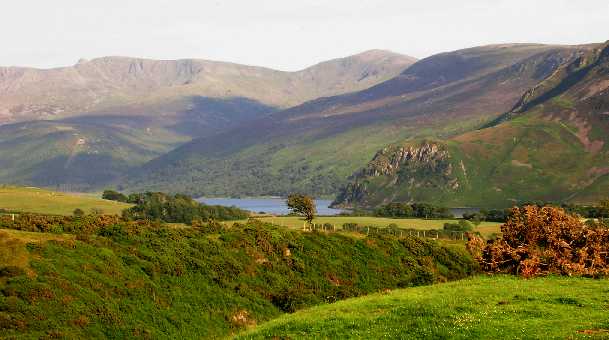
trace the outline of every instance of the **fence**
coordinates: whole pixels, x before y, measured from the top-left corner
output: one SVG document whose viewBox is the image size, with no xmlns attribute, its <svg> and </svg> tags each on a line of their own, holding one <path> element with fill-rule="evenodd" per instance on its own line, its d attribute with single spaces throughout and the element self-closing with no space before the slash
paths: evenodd
<svg viewBox="0 0 609 340">
<path fill-rule="evenodd" d="M 436 229 L 424 230 L 412 228 L 402 228 L 391 226 L 386 227 L 370 226 L 363 226 L 352 223 L 346 223 L 341 226 L 338 226 L 334 224 L 324 223 L 326 224 L 313 224 L 308 227 L 305 223 L 303 226 L 303 230 L 327 232 L 352 232 L 370 235 L 390 235 L 400 237 L 408 236 L 415 237 L 438 239 L 461 240 L 463 241 L 467 239 L 465 231 L 452 231 L 440 229 L 441 230 Z"/>
</svg>

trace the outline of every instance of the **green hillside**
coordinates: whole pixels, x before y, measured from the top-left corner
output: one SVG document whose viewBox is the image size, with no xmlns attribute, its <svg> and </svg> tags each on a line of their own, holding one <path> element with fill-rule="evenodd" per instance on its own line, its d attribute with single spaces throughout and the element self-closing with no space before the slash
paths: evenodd
<svg viewBox="0 0 609 340">
<path fill-rule="evenodd" d="M 534 200 L 551 201 L 571 201 L 581 203 L 592 203 L 608 198 L 609 152 L 609 91 L 606 86 L 609 76 L 609 45 L 588 53 L 566 65 L 524 95 L 516 107 L 486 128 L 461 134 L 448 139 L 422 140 L 410 140 L 387 147 L 378 152 L 368 165 L 354 174 L 351 182 L 342 189 L 336 200 L 338 206 L 373 206 L 390 200 L 409 201 L 426 201 L 458 206 L 508 206 L 521 202 Z"/>
<path fill-rule="evenodd" d="M 72 194 L 50 191 L 44 189 L 29 187 L 0 186 L 0 209 L 15 212 L 25 212 L 45 214 L 72 215 L 74 210 L 78 208 L 82 210 L 86 213 L 90 213 L 94 209 L 102 212 L 106 214 L 113 214 L 120 215 L 123 210 L 131 207 L 131 205 L 114 201 L 105 200 L 93 196 L 78 194 Z"/>
<path fill-rule="evenodd" d="M 157 128 L 149 129 L 110 123 L 105 124 L 43 121 L 0 126 L 0 182 L 13 184 L 52 187 L 70 191 L 82 191 L 101 187 L 112 182 L 130 169 L 166 152 L 180 143 L 187 141 L 188 137 Z"/>
<path fill-rule="evenodd" d="M 139 191 L 148 189 L 187 192 L 194 195 L 223 196 L 254 195 L 282 195 L 297 191 L 323 196 L 334 196 L 351 174 L 366 163 L 381 147 L 409 138 L 432 137 L 445 139 L 473 130 L 487 124 L 511 109 L 524 92 L 555 72 L 559 66 L 575 59 L 583 51 L 589 50 L 591 46 L 566 47 L 556 46 L 516 44 L 487 46 L 440 54 L 418 61 L 397 77 L 363 91 L 311 101 L 299 106 L 253 121 L 242 127 L 208 138 L 198 139 L 152 161 L 131 174 L 125 184 L 128 188 Z"/>
<path fill-rule="evenodd" d="M 159 338 L 217 338 L 234 334 L 247 327 L 306 307 L 393 288 L 414 286 L 462 278 L 471 274 L 476 268 L 474 261 L 461 247 L 443 246 L 435 242 L 409 237 L 401 239 L 386 237 L 355 238 L 338 234 L 302 233 L 261 223 L 237 224 L 228 229 L 215 224 L 194 228 L 174 229 L 142 222 L 124 223 L 101 218 L 77 230 L 76 237 L 58 233 L 51 234 L 35 233 L 46 237 L 33 237 L 31 233 L 0 230 L 0 272 L 0 333 L 4 337 L 38 338 L 43 337 L 91 338 L 107 337 L 120 338 L 138 337 Z M 1 226 L 11 227 L 10 221 L 0 219 Z M 11 256 L 5 256 L 4 249 L 10 249 Z"/>
<path fill-rule="evenodd" d="M 348 338 L 353 339 L 399 338 L 456 339 L 486 338 L 490 339 L 535 338 L 539 339 L 608 338 L 609 334 L 607 287 L 609 281 L 592 279 L 555 277 L 528 279 L 506 276 L 481 276 L 473 278 L 430 286 L 396 290 L 314 307 L 281 317 L 258 326 L 236 337 L 238 339 L 267 339 L 271 338 L 326 339 Z"/>
</svg>

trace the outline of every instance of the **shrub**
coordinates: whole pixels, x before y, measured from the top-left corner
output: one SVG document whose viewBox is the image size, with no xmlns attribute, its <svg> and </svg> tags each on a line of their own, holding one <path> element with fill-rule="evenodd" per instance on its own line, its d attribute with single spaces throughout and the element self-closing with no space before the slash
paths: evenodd
<svg viewBox="0 0 609 340">
<path fill-rule="evenodd" d="M 509 219 L 501 228 L 503 237 L 487 244 L 480 252 L 476 252 L 476 245 L 480 244 L 479 238 L 471 236 L 467 247 L 478 260 L 485 271 L 494 272 L 510 273 L 527 277 L 551 274 L 596 276 L 609 274 L 609 230 L 604 228 L 592 228 L 582 223 L 578 216 L 568 215 L 563 209 L 552 207 L 526 206 L 522 208 L 513 208 Z"/>
<path fill-rule="evenodd" d="M 128 201 L 128 197 L 121 193 L 113 190 L 105 190 L 102 195 L 102 198 L 107 200 L 111 200 L 121 202 L 126 202 Z"/>
</svg>

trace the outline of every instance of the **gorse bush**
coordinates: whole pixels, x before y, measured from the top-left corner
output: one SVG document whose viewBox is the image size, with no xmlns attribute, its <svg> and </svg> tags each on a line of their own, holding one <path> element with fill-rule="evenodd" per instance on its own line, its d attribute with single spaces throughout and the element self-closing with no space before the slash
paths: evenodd
<svg viewBox="0 0 609 340">
<path fill-rule="evenodd" d="M 90 234 L 81 234 L 77 241 L 50 242 L 29 247 L 31 276 L 9 268 L 5 279 L 0 279 L 0 332 L 3 336 L 89 338 L 111 337 L 116 338 L 146 337 L 151 338 L 216 338 L 226 336 L 248 325 L 271 319 L 283 313 L 314 305 L 392 288 L 415 286 L 465 277 L 476 270 L 476 263 L 466 251 L 444 247 L 435 242 L 411 237 L 400 238 L 378 235 L 359 239 L 334 233 L 304 233 L 282 229 L 258 222 L 238 224 L 228 229 L 217 223 L 196 223 L 194 228 L 171 229 L 152 224 L 119 222 L 102 226 Z"/>
<path fill-rule="evenodd" d="M 70 216 L 52 215 L 30 214 L 20 214 L 13 220 L 11 216 L 0 216 L 0 228 L 10 229 L 34 232 L 57 233 L 94 233 L 104 227 L 117 224 L 121 222 L 121 218 L 114 215 L 90 215 Z"/>
<path fill-rule="evenodd" d="M 502 237 L 487 244 L 477 237 L 471 237 L 468 243 L 468 249 L 479 261 L 485 271 L 509 273 L 527 277 L 551 274 L 597 276 L 605 276 L 609 274 L 609 229 L 598 227 L 591 227 L 581 222 L 579 216 L 570 215 L 560 208 L 550 207 L 527 206 L 522 208 L 514 208 L 507 222 L 501 227 Z"/>
</svg>

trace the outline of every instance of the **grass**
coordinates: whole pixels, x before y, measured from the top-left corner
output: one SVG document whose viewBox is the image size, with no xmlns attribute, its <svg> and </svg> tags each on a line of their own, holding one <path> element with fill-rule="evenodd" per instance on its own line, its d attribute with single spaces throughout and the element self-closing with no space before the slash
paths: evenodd
<svg viewBox="0 0 609 340">
<path fill-rule="evenodd" d="M 332 224 L 339 228 L 345 223 L 356 223 L 363 226 L 368 226 L 385 227 L 391 224 L 396 224 L 399 228 L 427 230 L 436 229 L 442 229 L 445 223 L 455 223 L 459 220 L 451 219 L 421 219 L 417 218 L 397 219 L 377 217 L 359 216 L 352 217 L 348 216 L 333 216 L 329 217 L 316 217 L 313 222 L 317 224 L 323 224 L 327 223 Z M 301 217 L 293 216 L 280 216 L 278 217 L 259 217 L 260 220 L 278 225 L 284 226 L 295 229 L 302 229 L 304 221 Z M 494 222 L 481 222 L 476 229 L 484 235 L 488 235 L 500 232 L 500 223 Z"/>
<path fill-rule="evenodd" d="M 378 338 L 435 338 L 439 339 L 498 338 L 579 338 L 590 337 L 609 338 L 609 280 L 559 277 L 540 278 L 527 280 L 509 276 L 481 276 L 455 282 L 391 291 L 314 307 L 281 317 L 253 328 L 237 337 L 241 339 L 285 338 L 300 339 L 322 339 L 345 338 L 373 339 Z"/>
<path fill-rule="evenodd" d="M 107 214 L 116 214 L 120 215 L 122 210 L 130 207 L 131 205 L 123 203 L 101 199 L 93 196 L 82 194 L 71 194 L 51 191 L 39 188 L 27 187 L 0 186 L 0 208 L 10 211 L 63 215 L 71 215 L 77 207 L 88 213 L 93 209 L 98 209 Z"/>
</svg>

